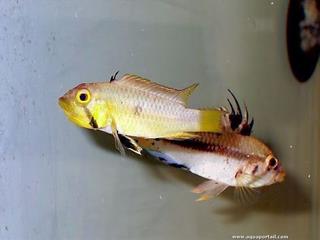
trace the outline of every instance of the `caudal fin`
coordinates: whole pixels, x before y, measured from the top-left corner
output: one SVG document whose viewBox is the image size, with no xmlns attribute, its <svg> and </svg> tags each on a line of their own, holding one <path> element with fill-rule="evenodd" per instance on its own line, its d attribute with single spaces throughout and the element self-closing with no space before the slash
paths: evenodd
<svg viewBox="0 0 320 240">
<path fill-rule="evenodd" d="M 223 128 L 222 119 L 225 112 L 217 109 L 207 109 L 203 110 L 199 110 L 200 112 L 199 128 L 199 132 L 215 132 L 217 133 L 222 132 Z"/>
</svg>

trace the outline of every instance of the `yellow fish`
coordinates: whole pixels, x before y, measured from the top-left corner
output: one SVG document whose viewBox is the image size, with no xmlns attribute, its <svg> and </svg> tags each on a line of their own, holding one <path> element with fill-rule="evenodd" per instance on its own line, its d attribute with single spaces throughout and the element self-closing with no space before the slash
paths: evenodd
<svg viewBox="0 0 320 240">
<path fill-rule="evenodd" d="M 126 74 L 121 78 L 115 81 L 115 76 L 112 76 L 110 82 L 88 83 L 83 83 L 70 90 L 59 98 L 59 104 L 68 118 L 76 124 L 82 127 L 92 129 L 98 129 L 113 134 L 116 141 L 116 146 L 123 154 L 124 150 L 117 134 L 133 137 L 153 138 L 182 139 L 194 138 L 197 132 L 222 132 L 222 122 L 225 116 L 225 112 L 217 109 L 210 109 L 203 110 L 186 108 L 188 97 L 199 84 L 194 84 L 184 89 L 179 90 L 161 85 L 135 75 Z"/>
</svg>

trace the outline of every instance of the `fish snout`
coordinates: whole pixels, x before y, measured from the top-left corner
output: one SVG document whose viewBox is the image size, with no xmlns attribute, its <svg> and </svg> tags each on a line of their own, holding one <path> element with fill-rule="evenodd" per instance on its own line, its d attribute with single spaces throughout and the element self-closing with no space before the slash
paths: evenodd
<svg viewBox="0 0 320 240">
<path fill-rule="evenodd" d="M 65 96 L 61 96 L 61 98 L 60 96 L 58 100 L 60 104 L 61 101 L 65 101 L 66 97 L 65 99 Z"/>
<path fill-rule="evenodd" d="M 66 110 L 68 103 L 67 98 L 65 96 L 61 96 L 60 98 L 59 96 L 58 102 L 59 106 L 63 109 Z"/>
<path fill-rule="evenodd" d="M 279 183 L 283 181 L 284 181 L 286 174 L 282 166 L 279 166 L 277 170 L 277 173 L 274 180 L 276 181 L 274 182 L 279 182 Z"/>
</svg>

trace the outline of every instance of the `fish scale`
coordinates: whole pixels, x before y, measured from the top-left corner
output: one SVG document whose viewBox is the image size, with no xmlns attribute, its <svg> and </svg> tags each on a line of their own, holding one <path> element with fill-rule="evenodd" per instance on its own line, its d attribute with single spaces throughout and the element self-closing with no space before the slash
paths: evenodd
<svg viewBox="0 0 320 240">
<path fill-rule="evenodd" d="M 169 135 L 179 132 L 190 131 L 194 131 L 193 129 L 199 128 L 199 123 L 198 118 L 199 114 L 199 110 L 191 109 L 186 108 L 180 104 L 176 104 L 166 97 L 159 94 L 151 94 L 138 88 L 127 89 L 126 86 L 119 85 L 115 83 L 111 91 L 114 93 L 111 98 L 116 106 L 114 111 L 113 116 L 117 124 L 123 133 L 136 136 L 138 132 L 140 134 L 138 135 L 152 138 L 159 137 L 166 137 L 162 135 L 163 129 L 167 127 L 169 122 L 171 130 L 168 131 Z M 126 96 L 124 100 L 116 96 L 119 95 Z"/>
</svg>

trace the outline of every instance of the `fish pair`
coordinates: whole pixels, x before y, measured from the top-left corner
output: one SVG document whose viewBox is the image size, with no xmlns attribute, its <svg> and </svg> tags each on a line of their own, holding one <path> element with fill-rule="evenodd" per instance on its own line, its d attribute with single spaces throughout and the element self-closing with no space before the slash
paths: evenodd
<svg viewBox="0 0 320 240">
<path fill-rule="evenodd" d="M 109 82 L 91 83 L 81 84 L 69 91 L 63 96 L 59 98 L 59 103 L 67 116 L 71 121 L 82 127 L 104 131 L 114 135 L 117 149 L 124 154 L 126 148 L 136 153 L 141 154 L 147 153 L 157 158 L 168 165 L 185 169 L 209 180 L 194 189 L 193 192 L 202 194 L 199 200 L 204 200 L 218 195 L 231 185 L 240 189 L 252 189 L 282 181 L 285 174 L 279 162 L 268 147 L 256 138 L 249 136 L 253 125 L 253 119 L 249 124 L 247 108 L 243 117 L 238 101 L 230 91 L 237 105 L 237 112 L 230 101 L 231 113 L 224 108 L 208 109 L 192 109 L 187 107 L 188 98 L 197 86 L 197 83 L 181 90 L 166 87 L 135 75 L 126 74 L 116 81 L 116 75 L 112 76 Z"/>
</svg>

